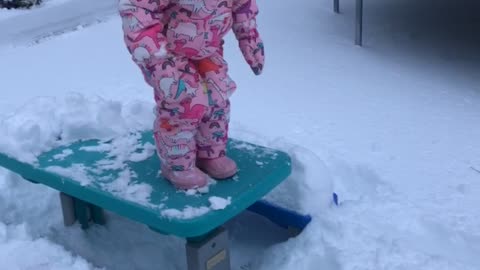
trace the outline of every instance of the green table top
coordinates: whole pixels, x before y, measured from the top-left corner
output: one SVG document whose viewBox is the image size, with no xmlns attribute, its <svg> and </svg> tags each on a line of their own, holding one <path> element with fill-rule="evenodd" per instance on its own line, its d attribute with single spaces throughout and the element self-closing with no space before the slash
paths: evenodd
<svg viewBox="0 0 480 270">
<path fill-rule="evenodd" d="M 211 181 L 208 187 L 200 190 L 178 191 L 166 180 L 159 176 L 160 163 L 155 151 L 154 143 L 151 131 L 141 133 L 135 133 L 108 141 L 92 140 L 79 141 L 69 145 L 55 148 L 38 156 L 38 162 L 34 164 L 23 163 L 5 154 L 0 153 L 0 165 L 32 181 L 40 183 L 148 226 L 156 231 L 181 237 L 194 237 L 206 234 L 240 213 L 265 195 L 288 177 L 291 171 L 290 157 L 286 153 L 233 139 L 229 139 L 227 154 L 238 163 L 239 173 L 231 179 L 222 181 Z"/>
</svg>

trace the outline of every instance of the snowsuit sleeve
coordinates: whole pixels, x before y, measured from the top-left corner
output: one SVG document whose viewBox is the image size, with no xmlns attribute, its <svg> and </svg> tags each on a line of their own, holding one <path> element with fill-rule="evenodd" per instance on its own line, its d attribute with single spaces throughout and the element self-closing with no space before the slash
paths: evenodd
<svg viewBox="0 0 480 270">
<path fill-rule="evenodd" d="M 234 21 L 233 26 L 233 31 L 236 37 L 239 42 L 239 46 L 245 59 L 252 69 L 255 74 L 259 75 L 262 71 L 264 64 L 264 46 L 257 29 L 256 18 L 259 12 L 256 0 L 234 0 L 233 11 L 233 17 Z"/>
<path fill-rule="evenodd" d="M 163 33 L 164 26 L 163 19 L 163 12 L 169 4 L 171 0 L 158 0 L 154 1 L 148 0 L 119 0 L 119 12 L 122 19 L 123 25 L 124 38 L 129 51 L 132 55 L 133 60 L 138 64 L 142 66 L 150 66 L 160 62 L 167 57 L 166 43 L 166 38 Z"/>
</svg>

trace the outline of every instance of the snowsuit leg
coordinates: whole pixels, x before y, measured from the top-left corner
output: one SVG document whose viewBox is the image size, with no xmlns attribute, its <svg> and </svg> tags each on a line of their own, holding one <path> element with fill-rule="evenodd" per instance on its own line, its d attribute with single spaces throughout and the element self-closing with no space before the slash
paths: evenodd
<svg viewBox="0 0 480 270">
<path fill-rule="evenodd" d="M 226 146 L 228 138 L 228 128 L 230 117 L 230 103 L 229 98 L 236 89 L 236 84 L 231 79 L 228 74 L 228 66 L 226 62 L 223 58 L 220 51 L 211 57 L 201 60 L 195 62 L 205 88 L 206 88 L 209 109 L 199 124 L 199 128 L 196 138 L 198 152 L 197 153 L 197 158 L 212 159 L 226 155 Z"/>
<path fill-rule="evenodd" d="M 151 77 L 152 85 L 155 90 L 155 97 L 157 104 L 157 115 L 154 128 L 157 147 L 162 163 L 167 165 L 170 169 L 179 171 L 191 169 L 195 164 L 196 158 L 204 158 L 213 159 L 226 155 L 226 145 L 228 138 L 228 127 L 230 116 L 230 103 L 229 98 L 236 89 L 236 85 L 228 74 L 228 66 L 222 55 L 218 53 L 208 58 L 196 61 L 187 60 L 165 63 L 161 66 L 156 66 L 149 76 L 147 71 L 146 78 Z"/>
<path fill-rule="evenodd" d="M 150 71 L 146 75 L 154 89 L 154 95 L 156 103 L 156 119 L 154 125 L 154 134 L 159 157 L 161 159 L 163 168 L 175 171 L 182 171 L 191 169 L 195 165 L 197 150 L 196 142 L 195 138 L 201 121 L 204 116 L 208 111 L 207 97 L 201 84 L 199 76 L 193 65 L 185 58 L 179 58 L 156 66 Z"/>
</svg>

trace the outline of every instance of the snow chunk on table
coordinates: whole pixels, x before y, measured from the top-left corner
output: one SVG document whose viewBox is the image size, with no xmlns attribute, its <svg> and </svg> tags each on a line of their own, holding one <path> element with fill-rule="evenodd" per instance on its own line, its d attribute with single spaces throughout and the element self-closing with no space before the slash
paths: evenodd
<svg viewBox="0 0 480 270">
<path fill-rule="evenodd" d="M 204 206 L 198 207 L 186 206 L 183 210 L 175 209 L 168 209 L 162 210 L 161 214 L 166 217 L 170 218 L 179 219 L 190 219 L 198 217 L 208 213 L 213 210 L 220 210 L 224 209 L 231 204 L 231 197 L 228 197 L 227 199 L 219 197 L 213 196 L 209 198 L 210 206 L 208 207 Z"/>
<path fill-rule="evenodd" d="M 171 218 L 180 219 L 190 219 L 201 216 L 209 212 L 210 208 L 206 207 L 202 207 L 194 208 L 196 207 L 187 206 L 181 211 L 177 209 L 168 209 L 164 210 L 161 212 L 163 216 Z"/>
<path fill-rule="evenodd" d="M 70 149 L 66 149 L 62 151 L 62 153 L 55 155 L 54 154 L 54 159 L 58 160 L 62 160 L 69 156 L 70 154 L 71 156 L 74 152 Z"/>
<path fill-rule="evenodd" d="M 211 209 L 215 210 L 219 210 L 224 209 L 229 205 L 231 204 L 231 197 L 229 197 L 226 199 L 219 197 L 213 196 L 209 198 L 210 206 Z"/>
<path fill-rule="evenodd" d="M 104 189 L 121 198 L 138 203 L 146 206 L 153 207 L 159 207 L 154 205 L 149 202 L 153 188 L 152 186 L 146 183 L 141 183 L 133 181 L 133 178 L 136 178 L 136 175 L 130 169 L 124 169 L 113 182 L 104 185 Z M 159 206 L 162 207 L 162 204 Z"/>
<path fill-rule="evenodd" d="M 46 170 L 68 178 L 70 178 L 74 180 L 79 182 L 82 186 L 86 186 L 92 183 L 93 181 L 90 176 L 89 178 L 88 171 L 87 173 L 88 168 L 81 164 L 74 164 L 70 167 L 66 167 L 68 168 L 57 166 L 51 166 L 46 168 Z"/>
</svg>

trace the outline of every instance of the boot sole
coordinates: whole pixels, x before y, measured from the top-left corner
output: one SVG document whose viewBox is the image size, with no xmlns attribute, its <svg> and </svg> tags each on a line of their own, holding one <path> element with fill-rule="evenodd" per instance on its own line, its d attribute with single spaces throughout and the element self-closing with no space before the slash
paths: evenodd
<svg viewBox="0 0 480 270">
<path fill-rule="evenodd" d="M 187 190 L 192 189 L 205 187 L 208 183 L 208 179 L 206 179 L 200 184 L 194 184 L 196 185 L 178 183 L 171 180 L 162 173 L 162 177 L 171 184 L 177 189 Z"/>
<path fill-rule="evenodd" d="M 234 171 L 226 172 L 224 174 L 220 174 L 216 175 L 215 174 L 211 174 L 207 171 L 201 168 L 200 168 L 202 171 L 214 179 L 219 180 L 227 180 L 232 177 L 238 173 L 238 169 L 232 170 Z"/>
<path fill-rule="evenodd" d="M 205 187 L 208 183 L 208 181 L 205 181 L 205 183 L 201 185 L 196 185 L 180 184 L 167 179 L 165 179 L 169 182 L 177 189 L 187 190 L 192 189 Z"/>
</svg>

